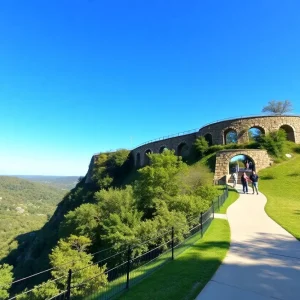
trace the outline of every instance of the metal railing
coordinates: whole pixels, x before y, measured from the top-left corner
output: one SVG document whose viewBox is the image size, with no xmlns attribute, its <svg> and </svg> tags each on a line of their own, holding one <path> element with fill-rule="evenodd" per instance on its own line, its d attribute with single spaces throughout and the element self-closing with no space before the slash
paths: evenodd
<svg viewBox="0 0 300 300">
<path fill-rule="evenodd" d="M 222 194 L 213 200 L 208 210 L 188 219 L 188 229 L 183 229 L 179 226 L 163 230 L 149 240 L 124 248 L 121 252 L 115 253 L 111 252 L 112 248 L 101 250 L 91 255 L 99 260 L 78 270 L 70 270 L 61 277 L 45 282 L 10 298 L 8 300 L 19 299 L 31 299 L 39 289 L 43 288 L 50 283 L 58 283 L 60 289 L 58 294 L 44 298 L 50 300 L 68 300 L 73 299 L 74 294 L 76 299 L 88 299 L 86 300 L 98 299 L 103 300 L 110 299 L 128 289 L 139 282 L 169 261 L 174 259 L 180 254 L 190 247 L 197 241 L 202 238 L 214 218 L 214 213 L 218 211 L 228 197 L 228 186 L 226 185 Z M 80 282 L 74 282 L 74 277 L 87 269 L 96 266 L 102 267 L 102 271 L 97 274 L 93 274 L 91 277 Z M 25 279 L 32 278 L 55 269 L 55 267 L 30 276 Z M 14 283 L 20 283 L 23 279 L 15 281 Z M 103 255 L 107 252 L 106 258 Z M 107 270 L 106 266 L 111 266 Z M 72 263 L 73 261 L 63 265 Z"/>
</svg>

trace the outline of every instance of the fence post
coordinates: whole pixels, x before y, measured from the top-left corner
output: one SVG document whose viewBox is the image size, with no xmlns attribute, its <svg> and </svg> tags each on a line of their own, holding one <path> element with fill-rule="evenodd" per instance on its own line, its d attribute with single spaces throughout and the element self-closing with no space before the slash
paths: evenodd
<svg viewBox="0 0 300 300">
<path fill-rule="evenodd" d="M 220 211 L 220 196 L 218 196 L 218 208 Z"/>
<path fill-rule="evenodd" d="M 203 212 L 201 212 L 200 217 L 200 223 L 201 225 L 200 224 L 201 232 L 201 237 L 203 237 Z"/>
<path fill-rule="evenodd" d="M 174 260 L 174 227 L 172 227 L 172 260 Z"/>
<path fill-rule="evenodd" d="M 213 216 L 213 220 L 214 218 L 214 202 L 212 200 L 212 206 Z"/>
<path fill-rule="evenodd" d="M 130 268 L 131 256 L 131 248 L 129 245 L 127 253 L 127 272 L 126 270 L 127 274 L 126 285 L 126 289 L 129 289 L 130 272 Z"/>
<path fill-rule="evenodd" d="M 72 271 L 70 268 L 68 272 L 67 287 L 66 300 L 70 300 L 71 298 L 71 285 Z"/>
</svg>

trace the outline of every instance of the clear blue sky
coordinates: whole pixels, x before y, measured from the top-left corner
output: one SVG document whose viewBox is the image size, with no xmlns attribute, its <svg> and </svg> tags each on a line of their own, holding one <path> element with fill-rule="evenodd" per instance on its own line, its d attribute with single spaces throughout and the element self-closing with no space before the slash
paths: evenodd
<svg viewBox="0 0 300 300">
<path fill-rule="evenodd" d="M 96 152 L 119 148 L 131 148 L 150 139 L 182 131 L 200 127 L 206 123 L 220 119 L 250 114 L 260 114 L 262 107 L 270 100 L 289 100 L 293 102 L 296 114 L 300 114 L 300 4 L 300 0 L 204 1 L 147 1 L 53 0 L 49 1 L 31 0 L 2 0 L 0 6 L 0 126 L 0 174 L 23 174 L 82 175 L 86 173 L 91 156 Z"/>
</svg>

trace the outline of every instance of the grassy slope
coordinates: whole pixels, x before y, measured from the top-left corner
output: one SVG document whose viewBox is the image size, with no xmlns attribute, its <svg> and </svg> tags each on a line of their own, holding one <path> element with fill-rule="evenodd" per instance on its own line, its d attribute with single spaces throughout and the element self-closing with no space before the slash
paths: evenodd
<svg viewBox="0 0 300 300">
<path fill-rule="evenodd" d="M 138 285 L 135 286 L 126 293 L 119 298 L 126 299 L 161 299 L 194 299 L 199 293 L 211 278 L 218 268 L 226 254 L 230 244 L 230 230 L 227 221 L 223 220 L 215 219 L 206 233 L 203 239 L 199 240 L 190 248 L 177 257 L 176 260 L 170 262 L 161 269 L 160 269 L 153 275 L 146 279 Z"/>
<path fill-rule="evenodd" d="M 268 200 L 265 209 L 268 215 L 298 239 L 300 240 L 300 186 L 300 156 L 295 156 L 290 160 L 264 170 L 259 173 L 260 179 L 259 185 L 260 189 L 266 196 Z"/>
<path fill-rule="evenodd" d="M 4 258 L 7 254 L 25 241 L 29 236 L 25 237 L 26 233 L 40 229 L 55 210 L 57 203 L 61 200 L 65 193 L 65 192 L 39 183 L 35 183 L 19 178 L 4 176 L 0 176 L 0 259 Z M 23 210 L 20 212 L 17 211 L 18 208 Z M 14 239 L 19 236 L 18 241 Z"/>
</svg>

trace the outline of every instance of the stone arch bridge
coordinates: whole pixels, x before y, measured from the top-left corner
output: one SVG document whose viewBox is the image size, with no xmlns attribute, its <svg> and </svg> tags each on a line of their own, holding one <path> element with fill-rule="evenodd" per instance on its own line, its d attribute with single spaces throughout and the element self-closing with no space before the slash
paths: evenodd
<svg viewBox="0 0 300 300">
<path fill-rule="evenodd" d="M 148 160 L 147 153 L 161 153 L 165 148 L 175 150 L 175 155 L 187 156 L 191 148 L 197 137 L 204 136 L 210 145 L 226 144 L 226 138 L 227 134 L 232 133 L 236 136 L 236 143 L 245 143 L 249 141 L 249 129 L 258 129 L 260 132 L 265 134 L 275 130 L 282 129 L 286 131 L 288 140 L 292 141 L 296 143 L 300 143 L 300 116 L 254 116 L 250 117 L 245 117 L 230 119 L 209 124 L 192 133 L 177 136 L 150 142 L 140 146 L 132 150 L 132 154 L 134 159 L 134 163 L 137 168 L 147 165 L 149 161 Z"/>
<path fill-rule="evenodd" d="M 139 168 L 149 164 L 148 153 L 160 153 L 165 149 L 175 150 L 176 155 L 184 156 L 188 155 L 196 139 L 201 136 L 205 137 L 210 145 L 226 144 L 228 135 L 234 136 L 236 143 L 245 143 L 249 141 L 249 129 L 256 129 L 265 134 L 275 130 L 282 129 L 286 131 L 288 140 L 292 141 L 296 143 L 300 143 L 300 116 L 290 116 L 254 116 L 235 118 L 215 122 L 207 125 L 197 130 L 187 133 L 179 134 L 175 136 L 159 139 L 141 145 L 131 151 L 135 167 Z M 222 151 L 217 154 L 217 166 L 215 172 L 215 180 L 220 180 L 228 175 L 227 166 L 227 156 L 226 152 Z M 252 151 L 249 156 L 252 157 L 256 164 L 258 170 L 271 164 L 266 154 L 257 150 L 238 150 L 242 155 Z M 92 171 L 97 155 L 94 155 L 91 160 L 86 181 L 87 183 L 92 181 L 91 177 Z M 224 165 L 226 163 L 226 172 Z"/>
</svg>

